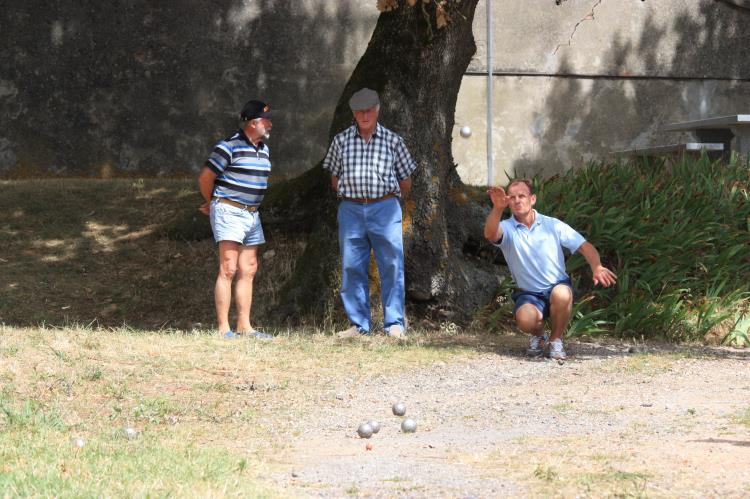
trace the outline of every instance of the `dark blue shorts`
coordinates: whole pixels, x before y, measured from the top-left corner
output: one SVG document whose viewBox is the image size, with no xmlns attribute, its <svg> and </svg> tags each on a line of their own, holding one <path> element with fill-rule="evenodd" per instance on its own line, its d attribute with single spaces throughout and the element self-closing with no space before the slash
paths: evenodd
<svg viewBox="0 0 750 499">
<path fill-rule="evenodd" d="M 575 290 L 574 290 L 570 279 L 565 279 L 556 283 L 545 292 L 533 292 L 521 290 L 517 290 L 512 294 L 512 298 L 515 304 L 514 307 L 514 315 L 521 306 L 528 303 L 534 305 L 542 314 L 545 319 L 549 317 L 550 307 L 550 302 L 549 300 L 552 289 L 559 284 L 564 284 L 571 288 L 575 302 Z"/>
</svg>

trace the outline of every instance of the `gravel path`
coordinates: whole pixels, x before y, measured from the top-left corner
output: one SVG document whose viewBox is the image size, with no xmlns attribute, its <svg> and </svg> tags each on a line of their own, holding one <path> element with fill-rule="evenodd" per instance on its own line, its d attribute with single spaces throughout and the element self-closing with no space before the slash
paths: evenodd
<svg viewBox="0 0 750 499">
<path fill-rule="evenodd" d="M 522 358 L 523 338 L 513 338 L 495 351 L 373 379 L 348 378 L 323 395 L 302 425 L 280 470 L 271 476 L 275 486 L 294 496 L 435 497 L 577 496 L 662 497 L 748 497 L 750 488 L 750 352 L 724 349 L 634 348 L 624 344 L 569 343 L 568 350 L 572 357 L 565 363 Z M 391 404 L 401 400 L 419 425 L 416 434 L 401 433 L 400 418 L 392 415 Z M 367 441 L 356 436 L 357 424 L 370 419 L 380 420 L 383 429 Z"/>
</svg>

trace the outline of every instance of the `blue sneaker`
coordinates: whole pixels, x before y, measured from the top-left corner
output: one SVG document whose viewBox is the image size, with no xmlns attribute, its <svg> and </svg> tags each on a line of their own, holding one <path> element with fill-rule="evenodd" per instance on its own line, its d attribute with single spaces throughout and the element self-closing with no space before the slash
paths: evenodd
<svg viewBox="0 0 750 499">
<path fill-rule="evenodd" d="M 243 336 L 253 337 L 257 339 L 269 340 L 273 339 L 273 335 L 256 330 L 251 333 L 243 333 L 239 332 L 231 331 L 224 333 L 224 338 L 239 338 Z"/>
<path fill-rule="evenodd" d="M 249 336 L 251 336 L 257 339 L 266 340 L 270 340 L 274 338 L 274 336 L 270 334 L 256 330 L 251 333 L 249 333 Z"/>
</svg>

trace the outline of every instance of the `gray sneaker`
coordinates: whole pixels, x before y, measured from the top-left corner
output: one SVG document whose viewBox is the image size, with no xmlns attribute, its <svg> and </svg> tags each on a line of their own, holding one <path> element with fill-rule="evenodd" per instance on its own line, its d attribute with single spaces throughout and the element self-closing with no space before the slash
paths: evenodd
<svg viewBox="0 0 750 499">
<path fill-rule="evenodd" d="M 529 341 L 529 345 L 526 351 L 527 356 L 536 357 L 540 356 L 544 353 L 544 349 L 547 341 L 547 334 L 544 334 L 540 336 L 530 335 Z"/>
<path fill-rule="evenodd" d="M 398 324 L 392 324 L 386 331 L 386 335 L 391 338 L 402 339 L 405 335 L 403 327 Z"/>
<path fill-rule="evenodd" d="M 363 330 L 356 325 L 352 325 L 352 326 L 345 330 L 337 332 L 337 337 L 343 339 L 360 338 L 369 334 Z"/>
<path fill-rule="evenodd" d="M 565 360 L 567 356 L 563 346 L 563 343 L 561 339 L 556 339 L 549 342 L 546 356 L 551 359 L 556 360 Z"/>
</svg>

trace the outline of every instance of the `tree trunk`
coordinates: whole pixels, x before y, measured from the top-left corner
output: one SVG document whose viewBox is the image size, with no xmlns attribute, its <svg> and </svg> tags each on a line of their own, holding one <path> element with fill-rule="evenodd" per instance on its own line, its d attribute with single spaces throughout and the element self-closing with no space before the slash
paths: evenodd
<svg viewBox="0 0 750 499">
<path fill-rule="evenodd" d="M 483 245 L 483 223 L 488 210 L 485 195 L 477 203 L 458 177 L 452 155 L 451 144 L 456 102 L 463 75 L 476 49 L 472 32 L 472 23 L 477 0 L 451 1 L 451 22 L 443 29 L 437 29 L 435 4 L 419 2 L 413 8 L 402 2 L 397 9 L 381 14 L 367 49 L 354 71 L 338 103 L 330 132 L 330 138 L 353 122 L 347 102 L 353 93 L 364 86 L 378 91 L 381 100 L 380 123 L 402 135 L 418 166 L 413 176 L 412 193 L 403 202 L 407 298 L 410 315 L 425 316 L 437 312 L 453 320 L 466 319 L 472 310 L 487 304 L 494 294 L 500 279 L 496 267 L 477 256 Z M 299 223 L 312 230 L 305 251 L 297 265 L 294 277 L 285 289 L 280 315 L 292 320 L 312 313 L 320 318 L 337 319 L 338 286 L 340 282 L 340 261 L 337 238 L 335 198 L 326 174 L 319 165 L 292 183 L 296 186 L 286 190 L 278 217 L 278 221 L 311 209 L 314 216 L 302 218 Z"/>
</svg>

